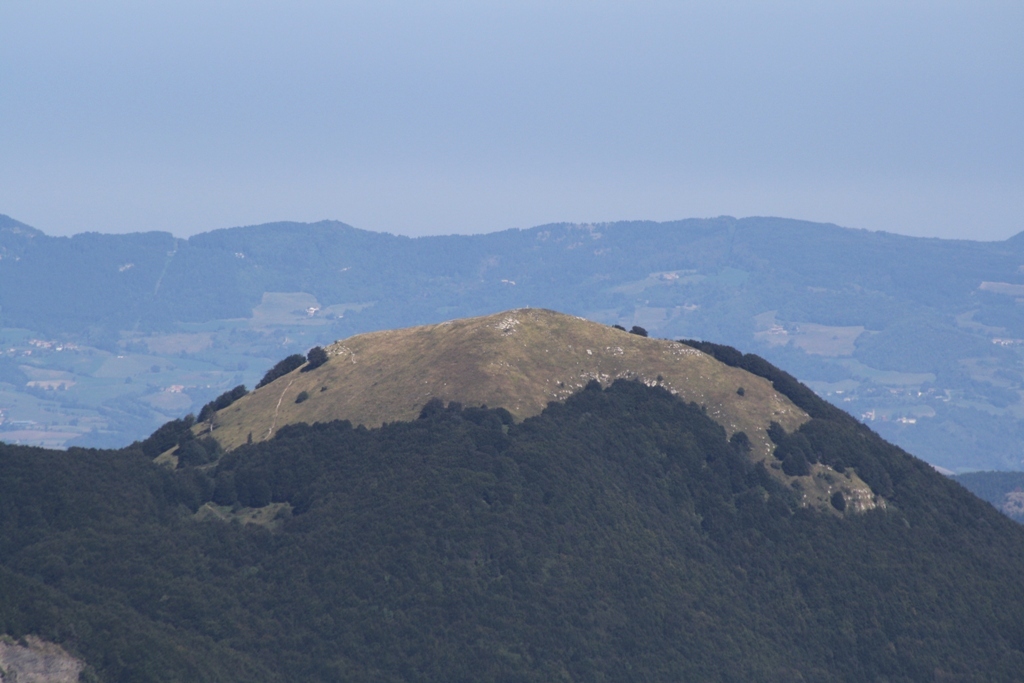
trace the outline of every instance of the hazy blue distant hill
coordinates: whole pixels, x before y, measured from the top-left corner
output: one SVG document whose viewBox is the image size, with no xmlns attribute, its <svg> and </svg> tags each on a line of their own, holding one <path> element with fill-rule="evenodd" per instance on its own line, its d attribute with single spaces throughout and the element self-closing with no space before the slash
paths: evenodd
<svg viewBox="0 0 1024 683">
<path fill-rule="evenodd" d="M 15 220 L 6 215 L 0 214 L 0 259 L 17 259 L 23 254 L 29 244 L 36 238 L 46 238 L 42 232 Z"/>
<path fill-rule="evenodd" d="M 948 469 L 1024 469 L 1018 445 L 1024 437 L 1024 356 L 1024 237 L 989 243 L 916 238 L 785 219 L 720 217 L 660 223 L 558 224 L 482 235 L 408 238 L 359 230 L 338 222 L 284 223 L 213 231 L 184 240 L 160 233 L 52 238 L 10 221 L 19 231 L 0 230 L 0 259 L 0 340 L 7 356 L 28 379 L 0 385 L 0 428 L 0 437 L 23 443 L 119 445 L 143 435 L 166 419 L 184 414 L 238 383 L 252 385 L 277 358 L 364 331 L 422 324 L 527 306 L 554 308 L 609 324 L 639 325 L 658 337 L 707 339 L 750 349 L 789 368 L 822 395 L 913 452 Z"/>
<path fill-rule="evenodd" d="M 18 257 L 0 262 L 0 304 L 3 308 L 5 326 L 24 327 L 49 334 L 78 333 L 100 329 L 111 332 L 134 327 L 148 306 L 152 306 L 154 291 L 176 241 L 171 235 L 164 233 L 144 233 L 125 235 L 104 235 L 96 233 L 85 233 L 71 237 L 56 238 L 37 236 L 26 242 Z"/>
<path fill-rule="evenodd" d="M 753 277 L 770 288 L 731 297 L 754 305 L 773 304 L 783 320 L 811 316 L 824 325 L 868 325 L 875 330 L 902 320 L 908 313 L 919 318 L 954 307 L 1000 308 L 999 291 L 979 297 L 979 285 L 989 277 L 1024 283 L 1018 271 L 1024 248 L 1015 241 L 984 243 L 914 238 L 779 219 L 721 219 L 661 223 L 639 222 L 583 226 L 560 224 L 474 236 L 407 238 L 358 230 L 337 222 L 310 224 L 284 223 L 213 231 L 180 241 L 164 233 L 121 235 L 84 234 L 69 238 L 50 238 L 39 233 L 2 242 L 26 243 L 17 262 L 4 264 L 2 301 L 12 326 L 37 327 L 43 322 L 71 331 L 87 322 L 53 306 L 59 288 L 77 300 L 103 292 L 91 307 L 118 307 L 124 320 L 142 319 L 154 326 L 248 316 L 264 292 L 308 292 L 328 305 L 381 297 L 408 316 L 429 317 L 437 308 L 495 306 L 496 300 L 568 299 L 580 304 L 633 303 L 630 289 L 646 294 L 648 308 L 680 303 L 680 289 L 738 289 Z M 682 283 L 671 280 L 644 282 L 652 273 L 667 274 L 686 269 L 701 275 Z M 424 301 L 402 301 L 416 291 Z M 671 323 L 679 314 L 670 311 L 662 323 Z"/>
</svg>

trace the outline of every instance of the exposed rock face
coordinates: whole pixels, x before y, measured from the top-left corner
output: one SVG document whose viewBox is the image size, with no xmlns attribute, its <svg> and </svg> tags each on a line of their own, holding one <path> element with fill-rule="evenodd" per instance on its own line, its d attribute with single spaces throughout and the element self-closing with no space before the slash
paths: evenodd
<svg viewBox="0 0 1024 683">
<path fill-rule="evenodd" d="M 82 661 L 70 655 L 58 645 L 46 642 L 34 636 L 28 636 L 17 642 L 5 636 L 0 638 L 0 683 L 76 683 L 85 665 Z"/>
<path fill-rule="evenodd" d="M 1024 520 L 1024 491 L 1017 490 L 1007 493 L 1004 498 L 1003 503 L 999 508 L 1007 515 L 1019 521 Z"/>
</svg>

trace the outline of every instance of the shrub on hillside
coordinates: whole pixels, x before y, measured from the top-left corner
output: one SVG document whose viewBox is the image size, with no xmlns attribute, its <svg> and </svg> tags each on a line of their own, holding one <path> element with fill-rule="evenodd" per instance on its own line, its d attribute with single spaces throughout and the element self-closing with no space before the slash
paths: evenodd
<svg viewBox="0 0 1024 683">
<path fill-rule="evenodd" d="M 302 370 L 304 373 L 317 368 L 328 362 L 328 356 L 325 350 L 319 346 L 314 346 L 307 354 L 307 365 Z"/>
<path fill-rule="evenodd" d="M 227 407 L 249 392 L 244 385 L 239 385 L 222 394 L 212 401 L 204 405 L 199 414 L 198 419 L 199 423 L 211 420 L 216 412 Z"/>
<path fill-rule="evenodd" d="M 280 361 L 268 371 L 256 386 L 256 390 L 293 371 L 303 365 L 306 361 L 305 357 L 300 354 L 293 354 Z"/>
</svg>

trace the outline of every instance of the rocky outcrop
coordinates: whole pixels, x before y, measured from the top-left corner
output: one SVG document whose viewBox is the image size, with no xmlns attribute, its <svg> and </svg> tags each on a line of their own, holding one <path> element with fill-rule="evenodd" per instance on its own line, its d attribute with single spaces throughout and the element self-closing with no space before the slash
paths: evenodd
<svg viewBox="0 0 1024 683">
<path fill-rule="evenodd" d="M 76 683 L 85 665 L 82 661 L 72 656 L 57 644 L 46 642 L 34 636 L 28 636 L 18 641 L 6 636 L 0 636 L 0 683 Z"/>
</svg>

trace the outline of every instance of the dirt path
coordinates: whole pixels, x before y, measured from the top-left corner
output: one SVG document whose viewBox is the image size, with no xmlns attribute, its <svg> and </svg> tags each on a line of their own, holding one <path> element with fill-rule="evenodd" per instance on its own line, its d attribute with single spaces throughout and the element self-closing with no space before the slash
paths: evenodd
<svg viewBox="0 0 1024 683">
<path fill-rule="evenodd" d="M 271 425 L 265 438 L 265 439 L 269 439 L 272 435 L 276 426 L 276 422 L 283 399 L 287 391 L 295 380 L 293 378 L 285 387 L 282 392 L 276 405 Z"/>
</svg>

